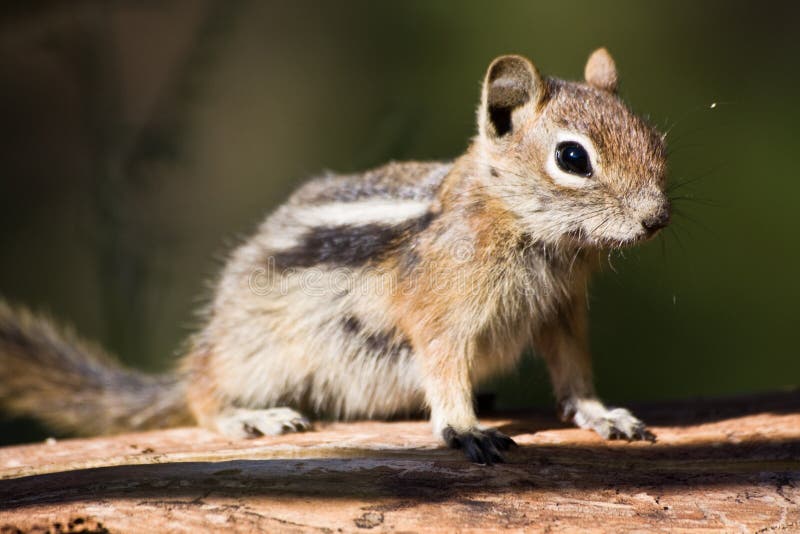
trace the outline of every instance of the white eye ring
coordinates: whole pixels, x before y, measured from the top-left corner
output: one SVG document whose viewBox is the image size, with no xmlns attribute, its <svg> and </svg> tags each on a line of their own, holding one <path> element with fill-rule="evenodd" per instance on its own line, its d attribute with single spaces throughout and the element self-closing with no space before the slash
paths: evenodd
<svg viewBox="0 0 800 534">
<path fill-rule="evenodd" d="M 591 177 L 585 177 L 566 172 L 560 168 L 556 160 L 556 147 L 563 143 L 575 143 L 579 144 L 587 151 L 593 171 L 593 175 L 596 175 L 600 165 L 600 162 L 593 142 L 586 136 L 578 133 L 566 131 L 559 131 L 556 135 L 556 142 L 546 162 L 546 170 L 550 177 L 559 185 L 571 188 L 583 188 L 591 186 L 593 182 Z"/>
</svg>

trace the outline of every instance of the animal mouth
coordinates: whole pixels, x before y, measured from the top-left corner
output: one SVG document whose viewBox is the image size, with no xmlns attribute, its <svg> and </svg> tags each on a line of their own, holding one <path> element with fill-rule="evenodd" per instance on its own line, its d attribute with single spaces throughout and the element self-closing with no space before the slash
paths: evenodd
<svg viewBox="0 0 800 534">
<path fill-rule="evenodd" d="M 588 235 L 580 229 L 568 231 L 567 236 L 570 241 L 579 246 L 601 249 L 617 249 L 628 248 L 650 240 L 658 234 L 660 230 L 642 233 L 632 237 L 621 239 L 615 239 L 604 237 L 599 237 Z"/>
</svg>

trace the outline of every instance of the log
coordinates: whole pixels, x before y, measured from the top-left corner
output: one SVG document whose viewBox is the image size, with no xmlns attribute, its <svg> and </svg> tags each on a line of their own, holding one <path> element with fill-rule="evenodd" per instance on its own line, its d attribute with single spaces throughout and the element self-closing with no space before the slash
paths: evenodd
<svg viewBox="0 0 800 534">
<path fill-rule="evenodd" d="M 634 531 L 751 532 L 800 531 L 800 394 L 791 392 L 758 397 L 639 406 L 638 413 L 653 425 L 657 443 L 606 442 L 589 431 L 570 428 L 539 412 L 495 414 L 483 420 L 512 435 L 519 445 L 504 464 L 488 467 L 466 463 L 460 452 L 443 449 L 423 421 L 320 423 L 313 432 L 235 442 L 193 427 L 88 439 L 69 439 L 0 449 L 0 532 L 321 532 L 405 531 L 412 532 L 502 530 L 533 532 L 630 532 Z"/>
</svg>

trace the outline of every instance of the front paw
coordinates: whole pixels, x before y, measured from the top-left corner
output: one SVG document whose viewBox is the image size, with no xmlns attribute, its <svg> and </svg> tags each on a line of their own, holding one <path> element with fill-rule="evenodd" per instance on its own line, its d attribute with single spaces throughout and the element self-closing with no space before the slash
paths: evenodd
<svg viewBox="0 0 800 534">
<path fill-rule="evenodd" d="M 656 435 L 649 431 L 643 422 L 638 419 L 630 412 L 624 408 L 617 408 L 609 409 L 597 400 L 578 400 L 575 410 L 574 421 L 579 427 L 592 429 L 606 439 L 625 439 L 629 441 L 646 441 L 655 442 Z"/>
<path fill-rule="evenodd" d="M 596 423 L 595 428 L 598 434 L 607 439 L 625 439 L 629 441 L 640 440 L 654 442 L 656 439 L 654 434 L 647 429 L 645 424 L 626 409 L 622 408 L 616 408 L 608 411 L 602 419 Z"/>
<path fill-rule="evenodd" d="M 442 436 L 446 444 L 451 448 L 462 449 L 470 461 L 481 464 L 490 465 L 497 463 L 505 462 L 502 452 L 507 450 L 516 445 L 513 439 L 493 428 L 483 429 L 475 427 L 465 432 L 459 432 L 448 425 L 442 432 Z"/>
</svg>

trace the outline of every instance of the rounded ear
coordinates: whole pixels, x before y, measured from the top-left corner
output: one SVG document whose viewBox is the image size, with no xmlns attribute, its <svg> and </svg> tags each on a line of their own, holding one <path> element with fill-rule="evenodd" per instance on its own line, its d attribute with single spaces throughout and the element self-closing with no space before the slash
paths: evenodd
<svg viewBox="0 0 800 534">
<path fill-rule="evenodd" d="M 523 108 L 534 109 L 544 96 L 544 83 L 535 66 L 526 58 L 516 55 L 499 56 L 490 64 L 484 81 L 478 119 L 480 134 L 492 138 L 502 137 L 514 131 L 516 126 L 514 122 L 514 112 Z"/>
<path fill-rule="evenodd" d="M 585 79 L 587 83 L 599 89 L 611 92 L 616 92 L 618 81 L 616 66 L 614 60 L 605 48 L 599 48 L 592 53 L 589 58 L 585 67 Z"/>
</svg>

